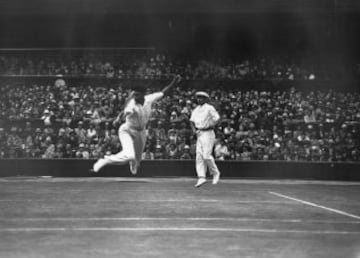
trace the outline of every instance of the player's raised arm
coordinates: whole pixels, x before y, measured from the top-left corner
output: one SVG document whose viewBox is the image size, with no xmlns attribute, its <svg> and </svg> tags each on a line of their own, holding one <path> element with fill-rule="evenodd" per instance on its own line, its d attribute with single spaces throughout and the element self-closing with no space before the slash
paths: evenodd
<svg viewBox="0 0 360 258">
<path fill-rule="evenodd" d="M 151 106 L 152 104 L 160 99 L 165 95 L 177 84 L 181 81 L 181 76 L 179 75 L 175 75 L 177 76 L 174 76 L 171 82 L 167 86 L 163 88 L 163 90 L 150 94 L 146 95 L 145 98 L 146 105 L 150 105 Z"/>
<path fill-rule="evenodd" d="M 179 75 L 175 75 L 170 83 L 170 84 L 163 88 L 162 92 L 165 96 L 176 84 L 180 83 L 181 79 L 181 76 Z"/>
</svg>

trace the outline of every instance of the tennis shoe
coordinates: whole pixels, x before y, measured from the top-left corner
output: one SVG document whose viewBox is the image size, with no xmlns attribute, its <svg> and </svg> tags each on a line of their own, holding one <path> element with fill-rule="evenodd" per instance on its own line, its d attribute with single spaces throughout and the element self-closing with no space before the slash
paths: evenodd
<svg viewBox="0 0 360 258">
<path fill-rule="evenodd" d="M 217 173 L 214 173 L 213 177 L 212 184 L 215 185 L 219 182 L 220 178 L 220 172 L 215 172 Z"/>
<path fill-rule="evenodd" d="M 99 170 L 103 167 L 108 164 L 108 161 L 105 159 L 99 159 L 93 166 L 93 170 L 95 173 L 99 172 Z"/>
<path fill-rule="evenodd" d="M 205 178 L 199 178 L 196 184 L 195 185 L 196 189 L 197 188 L 206 183 L 207 182 Z"/>
<path fill-rule="evenodd" d="M 131 161 L 129 162 L 130 168 L 130 172 L 131 170 L 132 175 L 136 175 L 138 171 L 139 165 L 136 161 Z"/>
</svg>

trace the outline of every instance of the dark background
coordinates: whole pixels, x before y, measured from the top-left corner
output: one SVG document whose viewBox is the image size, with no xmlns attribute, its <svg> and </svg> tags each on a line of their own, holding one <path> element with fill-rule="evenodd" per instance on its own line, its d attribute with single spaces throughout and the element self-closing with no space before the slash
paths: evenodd
<svg viewBox="0 0 360 258">
<path fill-rule="evenodd" d="M 358 62 L 360 55 L 359 47 L 360 41 L 360 1 L 352 0 L 235 0 L 212 1 L 198 0 L 179 1 L 153 0 L 70 0 L 52 0 L 14 1 L 0 1 L 0 48 L 45 48 L 124 47 L 153 47 L 162 51 L 167 51 L 191 58 L 199 55 L 227 57 L 235 59 L 251 57 L 276 56 L 290 56 L 294 58 L 306 58 L 312 63 L 351 65 Z"/>
</svg>

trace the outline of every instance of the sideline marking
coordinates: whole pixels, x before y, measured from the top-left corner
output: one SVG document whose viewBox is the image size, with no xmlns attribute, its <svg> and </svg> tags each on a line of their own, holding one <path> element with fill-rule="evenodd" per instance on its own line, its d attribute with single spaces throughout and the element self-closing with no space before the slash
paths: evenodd
<svg viewBox="0 0 360 258">
<path fill-rule="evenodd" d="M 55 182 L 55 183 L 62 182 L 87 182 L 92 183 L 103 182 L 107 183 L 108 182 L 152 182 L 156 183 L 169 182 L 195 182 L 197 178 L 191 177 L 151 177 L 145 178 L 123 177 L 78 177 L 74 178 L 62 177 L 42 178 L 38 176 L 27 176 L 19 177 L 14 176 L 10 177 L 4 177 L 0 178 L 0 182 L 19 182 L 23 181 L 35 183 L 38 182 L 46 182 L 50 183 Z M 342 181 L 335 181 L 313 180 L 289 180 L 283 179 L 275 180 L 265 179 L 267 180 L 255 179 L 238 179 L 234 178 L 228 179 L 224 178 L 220 181 L 223 183 L 230 184 L 262 184 L 271 185 L 275 184 L 288 185 L 297 185 L 301 184 L 312 185 L 340 185 L 338 186 L 347 185 L 356 186 L 360 185 L 360 182 Z"/>
<path fill-rule="evenodd" d="M 229 222 L 233 221 L 238 222 L 273 222 L 296 223 L 319 223 L 324 224 L 328 223 L 335 224 L 360 224 L 360 221 L 348 221 L 326 220 L 313 220 L 291 219 L 266 219 L 258 218 L 260 219 L 244 218 L 236 218 L 214 217 L 166 217 L 90 217 L 86 218 L 76 217 L 57 217 L 43 218 L 37 217 L 39 218 L 0 218 L 0 221 L 8 222 L 25 221 L 62 221 L 175 221 L 173 220 L 182 221 L 225 221 Z"/>
<path fill-rule="evenodd" d="M 84 202 L 112 202 L 117 203 L 128 202 L 136 204 L 137 202 L 156 203 L 180 202 L 187 202 L 208 203 L 215 203 L 219 202 L 224 203 L 246 203 L 253 204 L 258 203 L 267 204 L 265 203 L 274 204 L 282 204 L 285 202 L 283 201 L 263 201 L 241 200 L 233 200 L 201 199 L 197 200 L 191 199 L 174 199 L 152 200 L 142 200 L 144 199 L 136 200 L 137 199 L 131 200 L 107 200 L 109 199 L 104 200 L 100 199 L 90 200 L 82 200 L 78 199 L 80 200 L 75 200 L 75 201 L 83 203 Z M 44 202 L 44 200 L 40 199 L 0 199 L 0 202 Z M 69 200 L 51 200 L 52 203 L 66 202 Z M 289 202 L 290 205 L 293 202 Z"/>
<path fill-rule="evenodd" d="M 269 193 L 283 198 L 288 199 L 295 201 L 311 206 L 324 209 L 336 213 L 353 218 L 360 220 L 360 216 L 359 216 L 345 212 L 336 209 L 330 208 L 320 205 L 310 202 L 295 198 L 285 195 L 274 192 L 269 192 Z"/>
<path fill-rule="evenodd" d="M 312 234 L 332 234 L 351 235 L 360 234 L 360 231 L 329 231 L 309 230 L 311 231 L 303 230 L 288 230 L 266 229 L 242 228 L 208 228 L 192 227 L 190 228 L 172 227 L 165 228 L 161 227 L 145 227 L 141 228 L 121 227 L 80 227 L 76 228 L 64 227 L 49 228 L 41 227 L 36 228 L 32 227 L 30 228 L 0 228 L 0 232 L 26 232 L 49 231 L 205 231 L 228 232 L 237 232 L 260 233 L 289 233 Z"/>
</svg>

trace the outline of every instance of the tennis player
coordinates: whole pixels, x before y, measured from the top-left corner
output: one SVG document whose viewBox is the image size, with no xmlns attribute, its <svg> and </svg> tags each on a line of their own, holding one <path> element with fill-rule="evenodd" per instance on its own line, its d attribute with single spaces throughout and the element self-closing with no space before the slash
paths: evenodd
<svg viewBox="0 0 360 258">
<path fill-rule="evenodd" d="M 192 129 L 197 136 L 196 151 L 196 169 L 198 180 L 194 187 L 199 187 L 207 182 L 206 179 L 206 175 L 208 168 L 210 173 L 213 177 L 212 184 L 218 184 L 220 177 L 220 172 L 215 162 L 212 152 L 214 147 L 215 139 L 215 135 L 214 128 L 220 119 L 219 115 L 215 108 L 211 105 L 207 103 L 209 99 L 209 95 L 205 91 L 200 91 L 195 94 L 197 98 L 198 105 L 192 112 L 190 120 Z"/>
<path fill-rule="evenodd" d="M 120 121 L 123 117 L 126 121 L 120 126 L 118 131 L 119 137 L 122 147 L 122 151 L 116 154 L 110 155 L 105 155 L 104 158 L 99 159 L 93 166 L 92 172 L 98 173 L 104 166 L 111 164 L 123 164 L 130 163 L 130 170 L 133 175 L 137 174 L 140 164 L 142 155 L 146 142 L 146 133 L 145 129 L 151 115 L 151 110 L 152 104 L 160 99 L 165 95 L 176 85 L 181 81 L 181 75 L 176 75 L 169 85 L 168 85 L 161 91 L 150 94 L 144 96 L 144 89 L 138 89 L 132 92 L 125 103 L 124 109 L 117 117 L 114 122 Z"/>
</svg>

